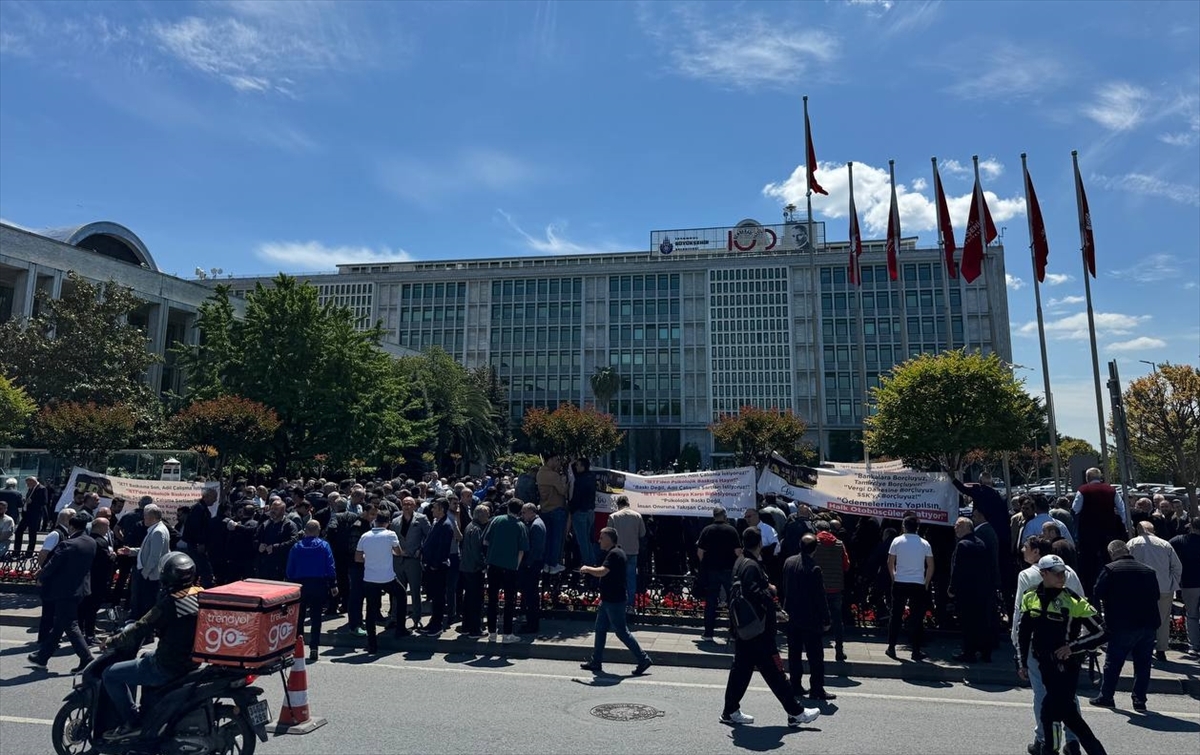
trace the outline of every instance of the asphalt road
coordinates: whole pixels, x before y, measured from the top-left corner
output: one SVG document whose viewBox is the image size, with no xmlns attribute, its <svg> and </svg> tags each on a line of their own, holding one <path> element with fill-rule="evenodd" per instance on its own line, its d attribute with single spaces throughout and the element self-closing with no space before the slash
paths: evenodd
<svg viewBox="0 0 1200 755">
<path fill-rule="evenodd" d="M 577 753 L 635 751 L 639 753 L 722 753 L 784 751 L 870 755 L 874 753 L 1022 754 L 1031 738 L 1032 716 L 1028 690 L 979 688 L 941 683 L 914 684 L 896 680 L 836 680 L 839 697 L 811 727 L 789 730 L 782 710 L 757 676 L 742 706 L 758 719 L 753 726 L 730 728 L 718 723 L 726 674 L 720 671 L 682 668 L 653 668 L 644 678 L 629 677 L 630 667 L 614 665 L 609 670 L 622 675 L 595 679 L 568 662 L 396 654 L 369 661 L 363 652 L 334 650 L 309 669 L 310 699 L 315 714 L 329 719 L 329 724 L 310 735 L 275 737 L 258 750 L 265 755 L 333 753 L 346 755 L 388 753 Z M 50 752 L 50 722 L 71 682 L 66 672 L 74 663 L 65 650 L 51 662 L 50 673 L 31 672 L 23 659 L 28 649 L 25 629 L 4 627 L 0 629 L 0 755 L 44 755 Z M 1193 753 L 1200 738 L 1200 703 L 1188 696 L 1151 696 L 1152 714 L 1085 708 L 1084 715 L 1112 755 Z M 607 721 L 593 715 L 594 707 L 614 703 L 650 706 L 662 715 L 643 721 Z M 277 682 L 266 684 L 273 713 L 277 711 L 283 695 Z M 1128 707 L 1127 695 L 1117 701 Z"/>
</svg>

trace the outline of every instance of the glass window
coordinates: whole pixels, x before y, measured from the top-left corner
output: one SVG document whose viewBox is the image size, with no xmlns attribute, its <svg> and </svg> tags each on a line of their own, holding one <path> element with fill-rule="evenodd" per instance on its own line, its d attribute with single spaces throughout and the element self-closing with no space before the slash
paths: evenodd
<svg viewBox="0 0 1200 755">
<path fill-rule="evenodd" d="M 923 263 L 918 266 L 918 279 L 923 283 L 931 283 L 933 278 L 931 267 L 929 263 Z"/>
<path fill-rule="evenodd" d="M 874 280 L 874 266 L 868 266 L 861 269 L 862 284 L 873 284 Z"/>
<path fill-rule="evenodd" d="M 915 291 L 907 291 L 905 295 L 905 301 L 907 307 L 914 309 L 918 306 L 918 293 Z"/>
</svg>

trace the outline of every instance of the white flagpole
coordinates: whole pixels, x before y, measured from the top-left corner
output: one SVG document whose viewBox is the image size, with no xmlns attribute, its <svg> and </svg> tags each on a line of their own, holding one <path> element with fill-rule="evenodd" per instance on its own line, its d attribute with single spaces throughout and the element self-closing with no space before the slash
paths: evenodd
<svg viewBox="0 0 1200 755">
<path fill-rule="evenodd" d="M 1045 403 L 1047 414 L 1055 484 L 1055 496 L 1060 495 L 1059 484 L 1061 477 L 1060 462 L 1057 449 L 1057 440 L 1056 423 L 1048 364 L 1048 356 L 1045 337 L 1043 312 L 1040 294 L 1040 283 L 1038 278 L 1034 239 L 1033 219 L 1029 210 L 1030 203 L 1029 190 L 1030 183 L 1026 163 L 1026 153 L 1021 153 L 1023 174 L 1026 184 L 1026 213 L 1029 232 L 1034 291 L 1041 355 L 1041 364 L 1044 381 Z"/>
<path fill-rule="evenodd" d="M 1090 271 L 1083 253 L 1086 243 L 1085 230 L 1091 219 L 1086 217 L 1083 208 L 1082 184 L 1078 164 L 1078 151 L 1072 150 L 1072 158 L 1076 182 L 1077 208 L 1080 224 L 1081 256 L 1085 289 L 1086 304 L 1098 419 L 1102 469 L 1104 475 L 1109 475 L 1109 459 L 1102 387 L 1100 376 L 1097 344 L 1094 321 L 1094 314 L 1090 284 Z"/>
<path fill-rule="evenodd" d="M 817 253 L 817 243 L 814 235 L 812 201 L 812 171 L 814 166 L 808 164 L 808 145 L 812 142 L 808 127 L 809 120 L 807 108 L 808 96 L 803 96 L 803 105 L 805 132 L 806 197 L 807 215 L 807 232 L 812 251 L 809 256 L 812 345 L 812 368 L 810 372 L 814 377 L 816 399 L 817 443 L 818 464 L 822 464 L 826 459 L 825 448 L 825 406 L 823 382 L 823 349 L 821 339 L 820 312 L 819 308 L 820 290 L 819 270 L 816 259 Z"/>
<path fill-rule="evenodd" d="M 900 258 L 900 241 L 899 214 L 897 209 L 893 231 L 895 235 L 889 241 L 893 246 L 897 269 L 897 278 L 895 282 L 899 290 L 901 341 L 901 346 L 903 353 L 903 357 L 895 362 L 906 362 L 910 357 L 910 352 L 907 319 L 906 294 L 904 284 L 903 267 Z M 894 160 L 889 160 L 889 166 L 891 193 L 892 198 L 895 198 Z"/>
<path fill-rule="evenodd" d="M 934 201 L 936 209 L 938 245 L 942 271 L 942 287 L 946 330 L 946 350 L 954 350 L 954 341 L 952 325 L 953 321 L 953 316 L 950 299 L 949 276 L 949 269 L 946 263 L 946 242 L 942 231 L 944 219 L 941 212 L 941 204 L 938 194 L 939 187 L 944 194 L 937 168 L 937 157 L 931 158 L 934 176 Z"/>
<path fill-rule="evenodd" d="M 869 393 L 866 370 L 864 320 L 862 303 L 863 289 L 863 281 L 861 275 L 861 261 L 856 252 L 855 238 L 851 238 L 851 256 L 858 283 L 856 296 L 857 312 L 858 366 L 861 394 L 861 416 L 862 428 L 861 432 L 864 460 L 867 471 L 870 471 L 870 455 L 865 436 L 866 422 L 869 415 Z M 847 162 L 849 183 L 851 220 L 854 228 L 858 229 L 859 244 L 861 242 L 861 229 L 858 224 L 857 211 L 854 203 L 853 180 L 853 162 Z"/>
</svg>

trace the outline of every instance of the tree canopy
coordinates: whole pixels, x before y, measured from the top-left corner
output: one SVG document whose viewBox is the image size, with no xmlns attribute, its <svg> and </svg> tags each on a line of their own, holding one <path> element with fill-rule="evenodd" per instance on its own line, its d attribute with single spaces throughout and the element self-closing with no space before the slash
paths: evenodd
<svg viewBox="0 0 1200 755">
<path fill-rule="evenodd" d="M 1154 372 L 1131 382 L 1123 397 L 1130 445 L 1138 465 L 1170 470 L 1176 485 L 1187 486 L 1192 517 L 1198 515 L 1196 489 L 1200 481 L 1200 369 L 1189 365 L 1176 365 L 1168 363 L 1158 366 Z"/>
<path fill-rule="evenodd" d="M 28 420 L 37 410 L 37 406 L 22 387 L 15 384 L 2 374 L 0 374 L 0 445 L 7 445 L 17 439 L 23 437 L 28 428 Z"/>
<path fill-rule="evenodd" d="M 796 452 L 800 449 L 803 436 L 808 427 L 804 420 L 790 411 L 767 409 L 747 405 L 740 408 L 737 414 L 722 415 L 709 429 L 718 443 L 732 451 L 738 464 L 746 465 L 758 463 L 772 452 L 776 452 L 791 460 L 795 459 Z"/>
<path fill-rule="evenodd" d="M 128 404 L 99 405 L 93 402 L 84 403 L 66 401 L 43 407 L 35 419 L 33 439 L 53 455 L 93 470 L 104 471 L 108 460 L 114 452 L 129 447 L 135 431 L 136 417 Z"/>
<path fill-rule="evenodd" d="M 605 455 L 617 448 L 623 440 L 625 434 L 618 430 L 613 417 L 592 407 L 581 408 L 571 403 L 564 403 L 552 412 L 542 408 L 532 409 L 525 414 L 522 428 L 535 450 L 545 455 L 556 453 L 572 458 L 595 458 Z"/>
<path fill-rule="evenodd" d="M 213 470 L 218 480 L 231 459 L 248 454 L 273 438 L 281 423 L 275 411 L 258 402 L 236 396 L 228 395 L 194 402 L 173 416 L 168 425 L 168 435 L 187 448 L 209 446 L 216 450 Z"/>
<path fill-rule="evenodd" d="M 1019 451 L 1039 429 L 1044 421 L 1044 411 L 1039 402 L 1024 390 L 1023 384 L 995 354 L 986 356 L 958 350 L 934 354 L 923 354 L 893 369 L 873 392 L 878 411 L 867 420 L 867 443 L 872 453 L 899 458 L 914 469 L 937 469 L 954 473 L 961 472 L 973 451 L 987 455 Z"/>
</svg>

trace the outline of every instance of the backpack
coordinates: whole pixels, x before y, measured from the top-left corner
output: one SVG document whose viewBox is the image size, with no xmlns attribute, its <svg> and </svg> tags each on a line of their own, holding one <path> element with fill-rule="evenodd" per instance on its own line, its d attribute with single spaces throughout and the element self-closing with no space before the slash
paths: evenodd
<svg viewBox="0 0 1200 755">
<path fill-rule="evenodd" d="M 515 494 L 517 498 L 526 503 L 540 504 L 540 492 L 537 483 L 535 474 L 529 470 L 517 477 Z"/>
<path fill-rule="evenodd" d="M 743 591 L 742 579 L 747 567 L 743 563 L 735 571 L 728 602 L 728 609 L 732 630 L 738 640 L 751 640 L 764 633 L 766 626 L 765 616 L 760 614 L 753 604 L 745 595 Z"/>
</svg>

